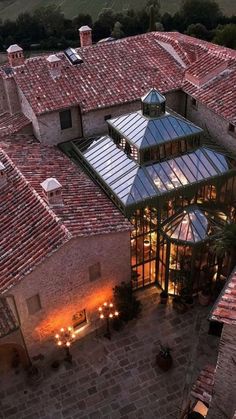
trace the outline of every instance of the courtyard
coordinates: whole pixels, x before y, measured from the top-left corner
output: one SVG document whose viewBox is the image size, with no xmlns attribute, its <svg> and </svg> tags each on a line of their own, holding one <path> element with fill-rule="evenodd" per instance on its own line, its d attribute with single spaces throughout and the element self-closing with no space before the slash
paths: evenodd
<svg viewBox="0 0 236 419">
<path fill-rule="evenodd" d="M 125 418 L 141 418 L 178 419 L 182 407 L 186 405 L 191 386 L 202 368 L 207 364 L 216 364 L 219 338 L 208 335 L 208 321 L 209 307 L 201 307 L 196 303 L 195 307 L 180 315 L 174 311 L 170 302 L 167 306 L 159 304 L 159 295 L 155 286 L 148 289 L 137 291 L 136 295 L 141 300 L 143 307 L 140 317 L 128 323 L 121 331 L 112 333 L 112 337 L 110 341 L 103 337 L 104 330 L 100 328 L 101 324 L 98 320 L 96 332 L 76 341 L 73 345 L 71 350 L 73 357 L 72 365 L 63 363 L 57 371 L 52 370 L 49 360 L 45 359 L 36 362 L 42 374 L 41 380 L 34 384 L 28 382 L 24 372 L 20 370 L 17 374 L 12 370 L 0 378 L 0 418 L 23 419 L 55 419 L 66 418 L 70 419 Z M 170 347 L 174 363 L 172 368 L 167 372 L 162 372 L 155 363 L 155 357 L 159 350 L 159 342 Z M 59 356 L 56 352 L 55 359 Z"/>
</svg>

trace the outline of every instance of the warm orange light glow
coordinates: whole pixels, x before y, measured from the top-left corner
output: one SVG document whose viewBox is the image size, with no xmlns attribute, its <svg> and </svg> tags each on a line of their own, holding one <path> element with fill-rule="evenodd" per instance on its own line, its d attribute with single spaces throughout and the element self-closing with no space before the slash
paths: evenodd
<svg viewBox="0 0 236 419">
<path fill-rule="evenodd" d="M 99 307 L 98 310 L 101 311 L 102 311 L 102 307 Z"/>
<path fill-rule="evenodd" d="M 107 302 L 104 302 L 104 306 L 107 306 Z"/>
<path fill-rule="evenodd" d="M 110 312 L 109 317 L 112 318 L 113 316 L 112 312 L 111 314 Z"/>
<path fill-rule="evenodd" d="M 101 313 L 100 318 L 103 319 L 104 317 L 103 313 L 102 315 Z"/>
<path fill-rule="evenodd" d="M 113 307 L 113 303 L 110 303 L 109 306 L 112 307 Z"/>
<path fill-rule="evenodd" d="M 70 336 L 74 339 L 76 336 L 77 335 L 73 334 Z"/>
<path fill-rule="evenodd" d="M 70 342 L 68 340 L 66 343 L 67 348 L 68 347 L 70 346 Z"/>
<path fill-rule="evenodd" d="M 118 311 L 115 311 L 115 316 L 118 316 L 119 315 Z"/>
<path fill-rule="evenodd" d="M 64 332 L 64 328 L 61 328 L 60 331 L 63 332 Z"/>
<path fill-rule="evenodd" d="M 59 339 L 59 334 L 56 334 L 55 337 L 57 339 Z"/>
<path fill-rule="evenodd" d="M 68 326 L 68 331 L 72 331 L 72 327 L 70 326 Z"/>
<path fill-rule="evenodd" d="M 57 342 L 58 346 L 61 346 L 63 344 L 61 343 L 63 342 L 59 341 Z"/>
</svg>

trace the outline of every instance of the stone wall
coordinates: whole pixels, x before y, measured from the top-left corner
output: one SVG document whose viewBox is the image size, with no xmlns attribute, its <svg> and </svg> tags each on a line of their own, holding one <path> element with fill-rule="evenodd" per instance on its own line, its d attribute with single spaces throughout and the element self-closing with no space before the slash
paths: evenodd
<svg viewBox="0 0 236 419">
<path fill-rule="evenodd" d="M 83 135 L 86 137 L 96 135 L 104 134 L 108 132 L 107 124 L 104 117 L 110 116 L 111 119 L 117 116 L 123 115 L 127 113 L 137 111 L 141 109 L 141 100 L 136 101 L 132 102 L 101 109 L 94 110 L 90 112 L 86 113 L 82 115 Z M 166 93 L 166 105 L 171 109 L 183 115 L 184 115 L 185 103 L 185 94 L 181 91 L 175 91 Z"/>
<path fill-rule="evenodd" d="M 35 355 L 40 352 L 44 353 L 54 348 L 54 335 L 61 327 L 70 325 L 72 321 L 72 316 L 81 310 L 86 309 L 88 322 L 92 324 L 85 330 L 89 331 L 98 325 L 98 306 L 106 300 L 112 297 L 112 288 L 122 281 L 130 281 L 130 235 L 128 232 L 109 234 L 73 239 L 48 258 L 11 290 L 10 293 L 14 295 L 25 339 L 31 355 Z M 25 300 L 39 294 L 42 308 L 34 314 L 29 315 Z M 89 275 L 89 267 L 100 262 L 101 270 L 101 277 L 91 282 Z"/>
<path fill-rule="evenodd" d="M 30 105 L 28 101 L 20 89 L 19 90 L 19 98 L 22 112 L 23 112 L 26 117 L 32 122 L 33 132 L 36 138 L 40 141 L 41 139 L 40 131 L 39 127 L 38 120 Z"/>
<path fill-rule="evenodd" d="M 235 154 L 236 152 L 235 143 L 236 145 L 236 137 L 232 135 L 228 132 L 229 122 L 219 116 L 210 110 L 204 105 L 198 102 L 197 101 L 197 106 L 193 106 L 191 102 L 191 98 L 192 97 L 188 96 L 187 101 L 187 111 L 186 118 L 192 121 L 201 127 L 207 132 L 209 132 L 213 139 L 214 139 L 220 144 L 224 145 L 227 149 Z"/>
<path fill-rule="evenodd" d="M 40 142 L 44 144 L 51 145 L 59 144 L 59 143 L 75 139 L 81 137 L 82 133 L 81 128 L 81 120 L 79 108 L 80 107 L 77 106 L 70 108 L 71 111 L 72 127 L 62 130 L 60 125 L 60 121 L 59 112 L 52 112 L 43 114 L 38 116 L 38 120 L 40 135 Z"/>
<path fill-rule="evenodd" d="M 21 108 L 19 99 L 17 87 L 14 79 L 13 78 L 9 78 L 5 79 L 4 78 L 0 78 L 0 109 L 1 107 L 3 112 L 9 112 L 12 114 L 16 114 L 14 113 L 20 112 Z"/>
<path fill-rule="evenodd" d="M 235 344 L 236 340 L 236 325 L 230 325 L 224 324 L 223 330 L 219 347 L 219 351 L 215 375 L 212 401 L 208 412 L 207 419 L 232 419 L 236 408 L 236 348 Z"/>
</svg>

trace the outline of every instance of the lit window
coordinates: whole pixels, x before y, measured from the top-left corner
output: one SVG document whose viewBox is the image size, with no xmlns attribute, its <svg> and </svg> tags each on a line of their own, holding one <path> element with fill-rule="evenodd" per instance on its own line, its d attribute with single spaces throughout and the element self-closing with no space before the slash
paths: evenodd
<svg viewBox="0 0 236 419">
<path fill-rule="evenodd" d="M 27 299 L 26 302 L 28 310 L 28 312 L 30 315 L 34 314 L 39 311 L 40 311 L 42 307 L 41 308 L 41 303 L 40 299 L 39 294 L 37 294 Z"/>
<path fill-rule="evenodd" d="M 64 110 L 66 111 L 61 111 L 59 114 L 60 118 L 60 122 L 61 128 L 62 130 L 67 129 L 72 127 L 72 123 L 71 112 L 70 110 Z"/>
<path fill-rule="evenodd" d="M 100 278 L 101 278 L 101 267 L 100 262 L 99 262 L 95 264 L 90 266 L 89 269 L 89 279 L 91 282 L 95 281 Z"/>
<path fill-rule="evenodd" d="M 74 329 L 76 329 L 82 326 L 87 321 L 86 316 L 86 310 L 84 309 L 74 314 L 72 318 L 72 325 Z"/>
</svg>

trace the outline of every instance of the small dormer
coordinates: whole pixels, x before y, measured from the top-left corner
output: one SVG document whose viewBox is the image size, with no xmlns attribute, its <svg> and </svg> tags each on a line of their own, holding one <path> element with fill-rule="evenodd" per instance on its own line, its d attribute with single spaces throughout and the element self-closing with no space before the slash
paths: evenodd
<svg viewBox="0 0 236 419">
<path fill-rule="evenodd" d="M 24 56 L 23 49 L 19 46 L 17 44 L 13 44 L 15 45 L 11 45 L 7 50 L 8 58 L 9 63 L 11 67 L 19 66 L 24 64 Z"/>
<path fill-rule="evenodd" d="M 165 106 L 166 98 L 157 90 L 153 88 L 146 95 L 141 98 L 142 106 L 142 111 L 143 115 L 151 118 L 160 117 L 160 116 L 165 114 Z"/>
<path fill-rule="evenodd" d="M 45 197 L 47 201 L 50 206 L 62 206 L 63 204 L 62 191 L 62 185 L 58 182 L 56 178 L 47 178 L 44 182 L 40 183 L 43 189 Z"/>
<path fill-rule="evenodd" d="M 61 73 L 61 59 L 54 54 L 51 55 L 47 57 L 47 61 L 50 73 L 53 79 L 54 78 L 60 77 Z"/>
<path fill-rule="evenodd" d="M 0 189 L 4 187 L 7 183 L 7 178 L 6 169 L 3 163 L 0 160 Z"/>
</svg>

